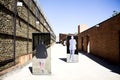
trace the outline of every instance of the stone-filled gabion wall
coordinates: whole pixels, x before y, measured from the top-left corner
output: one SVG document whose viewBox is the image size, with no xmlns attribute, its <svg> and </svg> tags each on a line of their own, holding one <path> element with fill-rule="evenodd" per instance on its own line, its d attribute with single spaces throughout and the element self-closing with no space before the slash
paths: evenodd
<svg viewBox="0 0 120 80">
<path fill-rule="evenodd" d="M 14 1 L 16 0 L 0 0 L 0 3 L 4 5 L 4 7 L 5 7 L 11 11 L 14 11 L 14 6 L 13 8 L 14 4 Z"/>
<path fill-rule="evenodd" d="M 13 32 L 13 21 L 12 23 L 13 19 L 12 16 L 9 15 L 0 10 L 0 33 L 11 34 L 12 36 Z"/>
<path fill-rule="evenodd" d="M 14 65 L 13 63 L 17 64 L 19 60 L 16 60 L 21 56 L 27 55 L 28 54 L 32 54 L 32 33 L 39 32 L 51 32 L 52 34 L 52 41 L 55 42 L 55 35 L 53 31 L 46 20 L 43 14 L 38 7 L 34 1 L 35 0 L 0 0 L 0 71 L 10 67 L 10 66 Z M 23 3 L 23 5 L 21 6 L 14 6 L 16 5 L 18 1 Z M 36 21 L 39 21 L 39 24 L 36 23 Z"/>
<path fill-rule="evenodd" d="M 6 36 L 1 36 L 0 41 L 0 61 L 3 61 L 7 59 L 11 59 L 13 56 L 13 40 L 8 38 L 8 36 L 6 39 Z"/>
</svg>

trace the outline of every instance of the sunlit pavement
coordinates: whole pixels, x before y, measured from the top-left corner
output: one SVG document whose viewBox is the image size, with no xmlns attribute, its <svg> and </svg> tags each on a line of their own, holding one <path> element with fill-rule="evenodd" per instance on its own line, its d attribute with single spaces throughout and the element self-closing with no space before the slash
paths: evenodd
<svg viewBox="0 0 120 80">
<path fill-rule="evenodd" d="M 84 55 L 80 54 L 79 55 L 79 62 L 77 63 L 68 63 L 63 60 L 60 60 L 66 58 L 66 47 L 59 44 L 56 44 L 51 47 L 51 55 L 52 53 L 51 57 L 52 61 L 51 59 L 52 66 L 51 66 L 52 68 L 51 73 L 52 71 L 51 75 L 32 75 L 32 74 L 29 69 L 29 67 L 32 67 L 32 63 L 30 63 L 24 67 L 20 69 L 16 70 L 15 71 L 10 73 L 6 75 L 7 76 L 2 79 L 3 80 L 120 80 L 120 75 L 117 73 L 115 73 L 108 69 L 102 66 L 96 62 Z"/>
</svg>

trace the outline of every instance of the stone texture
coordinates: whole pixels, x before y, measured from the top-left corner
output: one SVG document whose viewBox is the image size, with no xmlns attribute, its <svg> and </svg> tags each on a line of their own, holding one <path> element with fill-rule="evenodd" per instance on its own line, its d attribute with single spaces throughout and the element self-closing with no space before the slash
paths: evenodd
<svg viewBox="0 0 120 80">
<path fill-rule="evenodd" d="M 14 1 L 16 0 L 0 0 L 0 3 L 4 5 L 5 7 L 11 11 L 14 11 Z"/>
<path fill-rule="evenodd" d="M 26 24 L 19 20 L 16 20 L 16 36 L 19 36 L 27 38 L 27 24 Z"/>
<path fill-rule="evenodd" d="M 28 3 L 32 0 L 23 0 L 28 7 Z"/>
<path fill-rule="evenodd" d="M 27 54 L 27 42 L 25 41 L 20 40 L 18 41 L 17 39 L 16 44 L 16 57 L 23 56 L 21 55 Z"/>
<path fill-rule="evenodd" d="M 11 35 L 13 34 L 13 21 L 12 23 L 13 19 L 12 16 L 7 14 L 0 10 L 0 33 L 12 34 Z"/>
<path fill-rule="evenodd" d="M 30 13 L 30 15 L 29 20 L 31 25 L 34 26 L 35 26 L 36 22 L 35 24 L 35 20 L 36 20 L 34 16 Z"/>
<path fill-rule="evenodd" d="M 21 7 L 17 7 L 17 11 L 19 16 L 26 21 L 28 21 L 28 14 L 27 7 L 26 9 L 24 5 Z"/>
<path fill-rule="evenodd" d="M 30 7 L 31 11 L 35 14 L 36 13 L 36 9 L 34 4 L 33 1 L 29 1 L 30 3 Z"/>
<path fill-rule="evenodd" d="M 43 29 L 45 28 L 41 23 L 37 24 L 36 25 L 36 20 L 37 20 L 35 16 L 37 16 L 38 16 L 39 20 L 42 18 L 42 21 L 40 22 L 45 22 L 45 18 L 39 13 L 36 15 L 36 9 L 35 5 L 32 0 L 23 0 L 25 3 L 22 7 L 17 7 L 17 12 L 16 16 L 17 15 L 20 17 L 16 17 L 16 40 L 15 44 L 16 42 L 15 48 L 16 46 L 15 54 L 16 58 L 16 62 L 20 62 L 19 57 L 28 55 L 29 58 L 29 54 L 32 54 L 32 33 L 38 32 L 37 30 L 41 31 L 42 32 L 48 32 L 48 31 Z M 14 9 L 14 1 L 16 0 L 0 0 L 0 6 L 1 4 L 5 6 L 6 8 L 0 10 L 0 61 L 2 61 L 2 62 L 6 60 L 12 59 L 13 57 L 14 48 L 13 50 L 14 44 L 13 46 L 14 38 L 13 40 L 14 34 L 14 21 L 13 23 L 14 16 L 9 14 L 8 15 L 6 11 L 13 11 L 10 13 L 14 13 L 15 12 Z M 13 62 L 11 62 L 10 65 L 6 64 L 1 67 L 0 68 L 2 70 L 11 66 L 12 64 L 13 66 Z M 28 10 L 27 7 L 25 7 L 28 6 L 28 2 L 30 2 L 30 7 L 28 7 L 31 11 Z M 28 11 L 29 11 L 29 21 L 28 18 Z M 53 30 L 49 31 L 53 33 L 52 35 L 56 35 L 51 31 Z M 25 57 L 21 58 L 21 59 L 25 59 L 23 58 Z M 8 65 L 7 66 L 7 67 L 4 66 Z M 22 18 L 23 20 L 20 19 Z M 27 24 L 29 23 L 30 25 Z M 4 34 L 6 35 L 1 35 Z M 26 4 L 26 6 L 24 5 Z M 48 27 L 47 25 L 46 27 Z M 7 10 L 4 10 L 5 9 Z M 54 39 L 55 41 L 55 38 Z"/>
<path fill-rule="evenodd" d="M 30 27 L 29 28 L 29 38 L 32 39 L 32 33 L 38 32 L 37 31 Z"/>
<path fill-rule="evenodd" d="M 29 42 L 28 45 L 28 53 L 32 53 L 32 42 Z"/>
<path fill-rule="evenodd" d="M 13 57 L 13 41 L 14 40 L 10 39 L 5 38 L 8 36 L 4 36 L 0 35 L 0 62 L 6 60 L 14 58 Z"/>
</svg>

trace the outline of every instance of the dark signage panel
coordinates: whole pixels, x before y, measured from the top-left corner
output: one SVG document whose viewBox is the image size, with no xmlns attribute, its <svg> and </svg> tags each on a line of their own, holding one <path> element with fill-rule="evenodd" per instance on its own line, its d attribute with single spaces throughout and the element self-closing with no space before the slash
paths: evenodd
<svg viewBox="0 0 120 80">
<path fill-rule="evenodd" d="M 33 41 L 33 45 L 32 43 L 33 47 L 32 45 L 33 53 L 33 57 L 32 68 L 33 74 L 41 75 L 42 74 L 51 74 L 51 54 L 50 45 L 51 37 L 50 33 L 33 33 L 32 35 Z"/>
<path fill-rule="evenodd" d="M 67 46 L 67 62 L 78 62 L 78 42 L 77 44 L 78 40 L 78 36 L 67 36 L 67 44 L 66 42 Z"/>
</svg>

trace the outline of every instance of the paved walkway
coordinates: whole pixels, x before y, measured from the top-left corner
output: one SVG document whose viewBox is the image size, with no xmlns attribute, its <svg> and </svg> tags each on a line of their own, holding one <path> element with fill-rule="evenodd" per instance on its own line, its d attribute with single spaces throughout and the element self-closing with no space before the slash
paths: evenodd
<svg viewBox="0 0 120 80">
<path fill-rule="evenodd" d="M 105 64 L 104 62 L 100 62 L 99 59 L 92 56 L 86 55 L 84 55 L 80 53 L 79 56 L 79 62 L 77 63 L 66 63 L 65 59 L 66 57 L 66 47 L 59 44 L 56 44 L 52 46 L 52 51 L 51 49 L 52 55 L 52 61 L 51 59 L 52 67 L 52 74 L 50 75 L 32 75 L 30 71 L 29 67 L 32 67 L 32 63 L 30 63 L 24 67 L 8 74 L 1 80 L 67 80 L 65 79 L 70 80 L 120 80 L 120 75 L 118 70 L 116 71 L 114 66 Z M 120 68 L 120 67 L 116 67 L 116 69 Z M 99 65 L 98 63 L 99 61 Z"/>
</svg>

